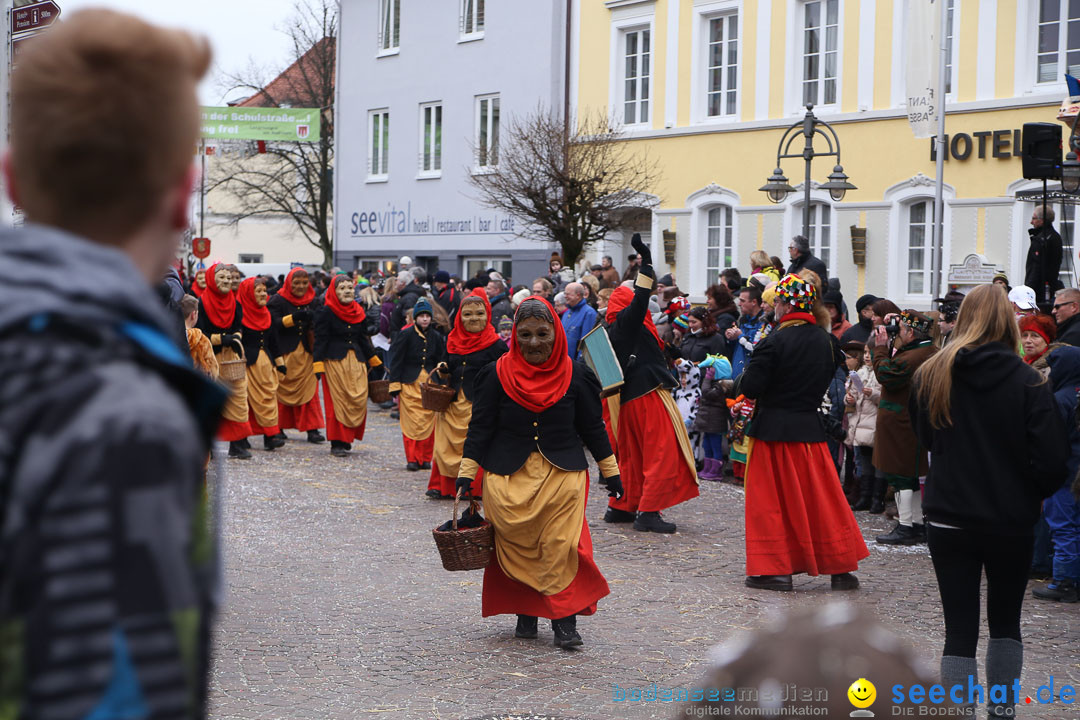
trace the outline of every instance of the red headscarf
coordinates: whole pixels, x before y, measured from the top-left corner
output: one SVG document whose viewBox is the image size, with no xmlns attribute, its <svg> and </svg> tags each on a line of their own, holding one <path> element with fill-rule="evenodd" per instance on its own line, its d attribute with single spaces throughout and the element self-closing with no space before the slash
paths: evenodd
<svg viewBox="0 0 1080 720">
<path fill-rule="evenodd" d="M 256 331 L 265 331 L 271 326 L 271 314 L 265 305 L 261 307 L 257 304 L 254 291 L 256 286 L 255 277 L 250 277 L 243 280 L 237 294 L 242 311 L 242 321 L 243 326 Z"/>
<path fill-rule="evenodd" d="M 230 328 L 234 320 L 237 301 L 234 293 L 231 289 L 227 291 L 223 291 L 218 288 L 216 281 L 216 271 L 220 263 L 216 263 L 209 268 L 206 276 L 207 288 L 200 298 L 209 320 L 217 328 Z"/>
<path fill-rule="evenodd" d="M 205 288 L 198 286 L 197 276 L 198 272 L 204 272 L 204 280 L 205 278 L 205 270 L 201 270 L 197 271 L 195 277 L 193 277 L 191 285 L 191 292 L 195 297 L 200 298 L 205 292 Z"/>
<path fill-rule="evenodd" d="M 566 335 L 552 306 L 541 297 L 534 296 L 526 299 L 519 307 L 517 315 L 526 303 L 540 301 L 549 310 L 553 323 L 555 342 L 550 358 L 541 365 L 533 365 L 524 360 L 516 339 L 517 320 L 515 315 L 514 334 L 511 339 L 509 353 L 503 355 L 496 363 L 497 374 L 506 393 L 518 404 L 533 412 L 539 413 L 549 408 L 565 395 L 572 379 L 573 363 L 568 354 Z"/>
<path fill-rule="evenodd" d="M 278 290 L 277 294 L 281 296 L 295 306 L 299 307 L 308 305 L 315 299 L 315 291 L 313 285 L 309 284 L 309 289 L 302 298 L 296 298 L 292 292 L 292 281 L 295 274 L 299 272 L 307 272 L 300 268 L 293 268 L 288 274 L 282 287 Z"/>
<path fill-rule="evenodd" d="M 470 298 L 481 298 L 487 314 L 487 321 L 483 331 L 476 333 L 466 332 L 460 317 L 460 310 L 454 327 L 449 334 L 447 341 L 447 349 L 450 354 L 464 355 L 483 350 L 489 347 L 499 339 L 497 332 L 491 322 L 491 305 L 484 288 L 475 288 L 461 303 L 462 308 L 467 302 L 473 302 Z"/>
<path fill-rule="evenodd" d="M 336 295 L 336 287 L 343 282 L 353 282 L 348 276 L 338 275 L 332 282 L 324 297 L 324 304 L 340 319 L 348 323 L 356 324 L 364 321 L 366 314 L 361 303 L 355 300 L 350 305 L 343 305 Z"/>
<path fill-rule="evenodd" d="M 618 313 L 629 306 L 634 299 L 635 291 L 628 287 L 620 286 L 614 290 L 609 299 L 606 311 L 606 320 L 609 325 L 614 323 Z M 657 341 L 662 352 L 665 348 L 665 344 L 659 337 L 654 321 L 650 313 L 646 310 L 644 325 Z"/>
</svg>

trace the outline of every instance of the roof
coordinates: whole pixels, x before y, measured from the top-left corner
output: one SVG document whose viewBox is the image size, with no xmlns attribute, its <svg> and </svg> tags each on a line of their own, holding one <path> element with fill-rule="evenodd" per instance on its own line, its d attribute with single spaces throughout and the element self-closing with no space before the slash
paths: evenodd
<svg viewBox="0 0 1080 720">
<path fill-rule="evenodd" d="M 275 107 L 288 106 L 300 108 L 309 107 L 320 107 L 330 104 L 333 93 L 333 84 L 335 80 L 336 64 L 335 60 L 336 38 L 324 37 L 257 93 L 232 105 L 240 107 Z M 326 64 L 329 68 L 329 88 L 323 87 Z"/>
</svg>

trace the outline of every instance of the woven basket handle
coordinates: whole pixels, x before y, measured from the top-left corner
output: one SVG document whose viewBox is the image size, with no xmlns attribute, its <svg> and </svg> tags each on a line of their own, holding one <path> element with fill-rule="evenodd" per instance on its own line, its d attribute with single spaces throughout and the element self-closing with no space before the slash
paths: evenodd
<svg viewBox="0 0 1080 720">
<path fill-rule="evenodd" d="M 459 501 L 461 497 L 460 487 L 455 493 L 453 506 L 452 527 L 454 531 L 458 531 L 458 513 Z M 470 508 L 474 514 L 479 510 L 479 504 L 475 498 L 470 498 Z"/>
</svg>

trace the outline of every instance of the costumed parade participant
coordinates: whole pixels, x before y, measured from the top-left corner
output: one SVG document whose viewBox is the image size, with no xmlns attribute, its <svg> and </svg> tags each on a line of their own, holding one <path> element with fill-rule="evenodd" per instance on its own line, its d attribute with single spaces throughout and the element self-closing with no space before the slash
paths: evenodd
<svg viewBox="0 0 1080 720">
<path fill-rule="evenodd" d="M 314 312 L 320 307 L 308 273 L 301 268 L 294 268 L 288 274 L 282 287 L 267 303 L 278 334 L 278 343 L 285 360 L 287 372 L 279 382 L 277 395 L 281 438 L 285 429 L 293 428 L 307 433 L 307 442 L 322 443 L 326 439 L 318 429 L 324 427 L 323 413 L 317 390 L 317 380 L 314 373 L 312 352 L 313 340 L 312 333 Z"/>
<path fill-rule="evenodd" d="M 362 305 L 355 300 L 355 285 L 347 275 L 338 275 L 333 280 L 324 297 L 323 307 L 316 311 L 314 325 L 314 372 L 321 378 L 324 398 L 327 435 L 331 443 L 331 454 L 338 457 L 347 456 L 351 449 L 351 442 L 363 440 L 367 415 L 369 367 L 374 371 L 382 365 L 365 327 L 366 314 Z"/>
<path fill-rule="evenodd" d="M 262 434 L 264 450 L 271 451 L 284 445 L 285 441 L 279 437 L 277 391 L 280 376 L 285 374 L 286 366 L 280 352 L 270 313 L 267 309 L 268 293 L 265 284 L 253 278 L 247 278 L 241 282 L 237 295 L 242 311 L 242 339 L 247 365 L 247 398 L 249 410 L 249 423 L 253 434 Z"/>
<path fill-rule="evenodd" d="M 480 467 L 484 468 L 485 515 L 494 527 L 494 557 L 485 570 L 482 597 L 482 615 L 517 614 L 516 638 L 536 638 L 538 617 L 551 618 L 555 645 L 566 649 L 583 644 L 576 628 L 576 616 L 595 614 L 598 600 L 609 593 L 608 585 L 592 559 L 592 545 L 585 514 L 588 491 L 588 466 L 583 447 L 588 447 L 606 480 L 609 494 L 616 497 L 623 492 L 618 468 L 601 416 L 600 383 L 588 367 L 569 358 L 565 333 L 550 303 L 533 296 L 518 306 L 510 351 L 476 375 L 474 404 L 456 488 L 466 496 Z"/>
<path fill-rule="evenodd" d="M 755 402 L 754 416 L 747 431 L 750 441 L 745 478 L 746 586 L 758 589 L 792 591 L 792 573 L 831 574 L 832 590 L 857 589 L 859 580 L 851 573 L 869 553 L 843 492 L 827 443 L 819 412 L 824 394 L 844 358 L 836 340 L 828 332 L 828 315 L 821 303 L 818 289 L 811 283 L 790 273 L 777 285 L 774 315 L 779 325 L 756 346 L 741 380 L 741 393 Z"/>
<path fill-rule="evenodd" d="M 649 300 L 655 279 L 650 250 L 635 233 L 632 245 L 642 259 L 634 288 L 621 287 L 612 292 L 606 312 L 610 341 L 625 375 L 617 410 L 609 406 L 610 418 L 619 453 L 619 462 L 626 490 L 622 498 L 612 500 L 604 517 L 605 522 L 633 522 L 635 530 L 674 534 L 676 525 L 663 519 L 660 511 L 700 495 L 694 455 L 683 419 L 671 393 L 675 381 L 668 369 L 664 343 L 660 339 L 649 311 Z"/>
<path fill-rule="evenodd" d="M 242 311 L 231 288 L 231 270 L 225 264 L 214 264 L 207 273 L 207 288 L 199 301 L 197 328 L 210 339 L 219 364 L 229 361 L 240 360 L 243 352 L 242 337 Z M 246 376 L 236 380 L 220 379 L 230 393 L 222 412 L 222 420 L 218 429 L 218 438 L 229 442 L 229 457 L 247 459 L 251 458 L 247 437 L 252 434 L 249 422 Z"/>
<path fill-rule="evenodd" d="M 204 269 L 199 269 L 195 274 L 194 281 L 191 285 L 191 294 L 197 298 L 200 298 L 205 291 L 207 286 L 207 271 Z"/>
<path fill-rule="evenodd" d="M 389 380 L 391 394 L 399 396 L 400 422 L 408 470 L 430 469 L 434 443 L 435 412 L 422 408 L 421 384 L 427 381 L 430 373 L 445 358 L 446 344 L 441 334 L 432 327 L 432 307 L 426 298 L 421 297 L 412 308 L 413 321 L 402 328 L 392 343 Z"/>
<path fill-rule="evenodd" d="M 458 391 L 449 408 L 438 416 L 435 427 L 434 460 L 427 492 L 428 497 L 453 497 L 475 396 L 475 379 L 480 369 L 499 358 L 508 351 L 507 345 L 499 337 L 490 321 L 491 307 L 485 289 L 477 288 L 460 302 L 455 326 L 447 338 L 448 361 L 437 369 L 435 378 L 445 377 L 448 385 Z M 472 492 L 475 497 L 481 497 L 483 469 L 479 469 L 472 486 Z"/>
</svg>

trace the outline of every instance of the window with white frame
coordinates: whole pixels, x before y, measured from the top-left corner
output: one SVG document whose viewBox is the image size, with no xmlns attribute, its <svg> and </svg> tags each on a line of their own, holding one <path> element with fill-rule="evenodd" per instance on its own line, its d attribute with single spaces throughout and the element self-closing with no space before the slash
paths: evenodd
<svg viewBox="0 0 1080 720">
<path fill-rule="evenodd" d="M 706 287 L 718 283 L 720 271 L 734 266 L 734 252 L 733 211 L 731 206 L 723 205 L 710 208 L 707 213 L 706 256 Z"/>
<path fill-rule="evenodd" d="M 483 35 L 485 23 L 485 0 L 460 0 L 461 4 L 460 26 L 461 34 L 464 39 L 472 39 L 482 37 Z"/>
<path fill-rule="evenodd" d="M 1066 205 L 1062 207 L 1056 207 L 1058 230 L 1062 240 L 1062 262 L 1059 272 L 1059 279 L 1064 288 L 1077 287 L 1076 256 L 1073 252 L 1074 247 L 1075 215 L 1073 205 Z"/>
<path fill-rule="evenodd" d="M 954 52 L 954 8 L 955 0 L 947 0 L 946 7 L 947 14 L 946 23 L 946 70 L 945 91 L 947 96 L 953 92 L 954 85 L 953 81 L 954 63 L 953 50 Z"/>
<path fill-rule="evenodd" d="M 649 122 L 651 83 L 651 31 L 648 27 L 623 31 L 621 49 L 622 49 L 621 100 L 623 108 L 622 119 L 624 125 L 643 124 Z"/>
<path fill-rule="evenodd" d="M 380 6 L 379 35 L 379 52 L 387 52 L 399 49 L 400 33 L 400 10 L 401 0 L 379 0 Z"/>
<path fill-rule="evenodd" d="M 920 295 L 930 293 L 932 284 L 930 275 L 931 269 L 931 243 L 934 211 L 933 200 L 921 199 L 906 205 L 905 235 L 907 250 L 905 261 L 906 269 L 906 294 L 911 295 Z"/>
<path fill-rule="evenodd" d="M 711 118 L 733 116 L 737 113 L 739 56 L 738 51 L 738 15 L 734 13 L 708 18 L 708 38 L 706 106 L 706 115 Z"/>
<path fill-rule="evenodd" d="M 385 179 L 388 175 L 388 151 L 390 114 L 388 109 L 381 109 L 369 112 L 369 144 L 368 173 L 369 179 Z"/>
<path fill-rule="evenodd" d="M 441 175 L 442 103 L 428 103 L 420 106 L 420 128 L 421 132 L 420 145 L 420 175 L 434 177 Z"/>
<path fill-rule="evenodd" d="M 475 277 L 480 272 L 489 269 L 493 269 L 501 274 L 504 278 L 508 277 L 512 277 L 512 260 L 508 258 L 476 257 L 468 257 L 463 259 L 463 278 L 467 279 Z"/>
<path fill-rule="evenodd" d="M 1037 83 L 1058 83 L 1064 80 L 1064 74 L 1080 75 L 1080 3 L 1076 0 L 1039 0 L 1039 6 L 1037 32 Z"/>
<path fill-rule="evenodd" d="M 807 0 L 803 5 L 802 60 L 802 104 L 833 105 L 837 103 L 839 62 L 839 0 Z"/>
<path fill-rule="evenodd" d="M 830 271 L 832 267 L 831 260 L 831 254 L 833 249 L 831 219 L 831 207 L 823 203 L 811 203 L 809 218 L 809 240 L 811 253 L 820 259 Z M 801 222 L 801 208 L 798 218 Z M 828 278 L 822 278 L 823 282 Z"/>
<path fill-rule="evenodd" d="M 477 151 L 476 163 L 478 168 L 492 168 L 498 165 L 500 111 L 500 99 L 498 95 L 477 97 L 476 136 L 475 144 Z"/>
</svg>

